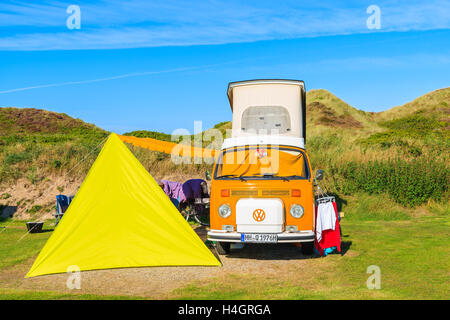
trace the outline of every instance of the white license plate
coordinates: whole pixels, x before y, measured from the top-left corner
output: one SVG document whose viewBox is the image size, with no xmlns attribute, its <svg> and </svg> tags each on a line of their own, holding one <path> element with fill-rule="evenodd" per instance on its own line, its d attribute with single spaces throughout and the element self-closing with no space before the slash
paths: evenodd
<svg viewBox="0 0 450 320">
<path fill-rule="evenodd" d="M 241 234 L 241 241 L 244 242 L 263 243 L 277 243 L 277 234 Z"/>
</svg>

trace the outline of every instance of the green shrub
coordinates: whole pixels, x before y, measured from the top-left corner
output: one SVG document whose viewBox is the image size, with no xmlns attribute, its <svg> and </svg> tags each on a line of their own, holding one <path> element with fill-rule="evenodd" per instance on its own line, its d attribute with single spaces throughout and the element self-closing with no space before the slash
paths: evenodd
<svg viewBox="0 0 450 320">
<path fill-rule="evenodd" d="M 229 124 L 232 122 L 228 121 L 225 121 L 221 122 L 215 125 L 214 126 L 213 128 L 217 129 L 227 124 Z"/>
<path fill-rule="evenodd" d="M 449 141 L 449 131 L 444 129 L 448 126 L 447 122 L 439 120 L 434 116 L 424 115 L 422 109 L 414 114 L 409 116 L 388 121 L 379 122 L 379 125 L 388 129 L 387 131 L 375 133 L 365 138 L 359 139 L 359 143 L 364 147 L 373 146 L 378 146 L 383 149 L 387 149 L 395 146 L 400 147 L 406 155 L 410 155 L 414 157 L 420 157 L 424 152 L 423 147 L 429 149 L 425 152 L 431 152 L 438 153 L 448 149 Z M 414 140 L 413 144 L 406 141 Z"/>
<path fill-rule="evenodd" d="M 10 153 L 6 154 L 5 158 L 4 159 L 4 164 L 8 166 L 9 165 L 11 165 L 22 162 L 29 162 L 32 158 L 32 153 L 25 151 L 24 152 Z"/>
<path fill-rule="evenodd" d="M 60 168 L 62 163 L 61 162 L 60 160 L 54 159 L 52 161 L 52 167 L 54 167 L 56 169 Z"/>
<path fill-rule="evenodd" d="M 43 209 L 43 207 L 39 205 L 33 205 L 31 209 L 27 209 L 26 212 L 32 215 L 36 214 L 38 212 Z"/>
<path fill-rule="evenodd" d="M 128 136 L 132 136 L 142 138 L 150 138 L 165 141 L 172 142 L 171 137 L 171 135 L 169 134 L 158 132 L 152 131 L 140 130 L 138 131 L 134 131 L 122 134 Z"/>
<path fill-rule="evenodd" d="M 416 157 L 418 157 L 422 155 L 422 149 L 416 146 L 408 146 L 407 149 L 408 153 L 413 156 Z"/>
<path fill-rule="evenodd" d="M 413 136 L 417 134 L 422 134 L 425 132 L 446 127 L 447 123 L 444 121 L 440 121 L 430 116 L 425 116 L 419 113 L 417 113 L 410 116 L 405 117 L 378 123 L 382 126 L 388 128 L 392 130 L 401 130 Z"/>
<path fill-rule="evenodd" d="M 429 159 L 419 158 L 408 162 L 404 160 L 374 161 L 365 163 L 359 162 L 348 162 L 340 165 L 332 164 L 330 170 L 331 178 L 337 191 L 346 194 L 352 194 L 361 191 L 371 194 L 380 194 L 386 192 L 395 201 L 405 206 L 409 206 L 413 207 L 421 204 L 431 199 L 438 201 L 444 200 L 448 194 L 448 188 L 450 176 L 449 169 L 444 163 Z"/>
<path fill-rule="evenodd" d="M 36 167 L 33 166 L 29 168 L 27 177 L 33 185 L 37 183 L 39 181 L 39 177 L 38 176 Z"/>
<path fill-rule="evenodd" d="M 312 151 L 312 152 L 320 150 L 327 149 L 333 146 L 338 146 L 342 144 L 342 137 L 335 134 L 330 134 L 332 135 L 325 135 L 312 137 L 308 138 L 308 150 Z"/>
</svg>

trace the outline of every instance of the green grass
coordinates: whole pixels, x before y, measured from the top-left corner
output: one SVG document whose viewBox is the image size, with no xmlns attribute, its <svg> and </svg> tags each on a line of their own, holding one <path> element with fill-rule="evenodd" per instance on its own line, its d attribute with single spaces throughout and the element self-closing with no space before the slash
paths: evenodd
<svg viewBox="0 0 450 320">
<path fill-rule="evenodd" d="M 383 221 L 406 220 L 411 219 L 411 214 L 405 208 L 391 200 L 388 195 L 382 194 L 378 196 L 368 195 L 364 193 L 360 193 L 350 197 L 346 198 L 345 202 L 340 211 L 345 213 L 345 221 Z"/>
<path fill-rule="evenodd" d="M 450 286 L 448 281 L 449 259 L 449 215 L 445 216 L 435 216 L 393 221 L 379 221 L 343 220 L 343 240 L 351 249 L 344 255 L 329 255 L 328 257 L 308 260 L 308 269 L 291 270 L 292 274 L 278 279 L 236 274 L 223 279 L 215 279 L 200 283 L 195 283 L 173 291 L 172 298 L 177 299 L 374 299 L 447 299 Z M 368 290 L 366 284 L 368 276 L 366 268 L 371 265 L 378 265 L 381 270 L 381 290 Z"/>
<path fill-rule="evenodd" d="M 8 219 L 4 221 L 0 222 L 0 270 L 21 264 L 37 255 L 51 234 L 53 232 L 46 232 L 34 234 L 27 234 L 26 221 L 20 221 Z M 104 300 L 143 299 L 142 297 L 132 296 L 123 296 L 84 294 L 68 293 L 64 293 L 48 291 L 19 290 L 8 288 L 0 288 L 0 300 L 64 300 Z M 53 221 L 45 221 L 43 230 L 53 230 Z"/>
<path fill-rule="evenodd" d="M 343 209 L 346 213 L 342 223 L 344 248 L 350 248 L 343 256 L 334 254 L 324 258 L 310 259 L 299 269 L 290 269 L 284 272 L 278 277 L 247 274 L 233 274 L 220 278 L 191 283 L 172 292 L 169 297 L 175 299 L 375 299 L 447 299 L 450 286 L 448 279 L 450 245 L 450 220 L 448 206 L 438 205 L 431 206 L 428 215 L 416 217 L 406 211 L 394 217 L 386 212 L 392 204 L 389 200 L 385 203 L 379 198 L 362 195 L 353 199 L 347 199 Z M 51 233 L 28 234 L 21 240 L 26 231 L 24 221 L 14 221 L 8 220 L 0 223 L 0 227 L 8 226 L 4 229 L 0 228 L 0 270 L 21 264 L 37 255 Z M 18 290 L 9 288 L 0 288 L 0 299 L 126 299 L 142 297 L 116 296 L 106 296 L 86 294 L 73 294 L 49 291 Z M 368 275 L 366 271 L 369 265 L 378 265 L 381 269 L 381 290 L 369 290 L 366 286 Z M 51 227 L 47 221 L 44 229 Z M 376 213 L 364 215 L 365 211 Z M 397 210 L 394 203 L 393 211 Z"/>
<path fill-rule="evenodd" d="M 229 283 L 216 280 L 210 281 L 205 285 L 192 284 L 173 291 L 172 299 L 183 300 L 194 300 L 198 299 L 205 300 L 252 300 L 269 299 L 296 300 L 319 299 L 326 299 L 326 296 L 318 292 L 312 292 L 304 288 L 293 286 L 287 281 L 274 281 L 252 277 L 236 275 L 231 275 Z M 238 283 L 245 283 L 244 287 Z"/>
<path fill-rule="evenodd" d="M 129 300 L 144 299 L 139 297 L 121 296 L 108 296 L 89 294 L 74 294 L 62 293 L 47 291 L 38 291 L 24 290 L 6 289 L 0 288 L 0 299 L 5 300 Z"/>
<path fill-rule="evenodd" d="M 4 268 L 19 264 L 37 255 L 51 234 L 51 232 L 47 232 L 31 234 L 27 234 L 26 221 L 13 221 L 9 219 L 8 220 L 0 222 L 0 270 Z M 43 230 L 53 230 L 53 221 L 46 221 L 43 226 Z"/>
</svg>

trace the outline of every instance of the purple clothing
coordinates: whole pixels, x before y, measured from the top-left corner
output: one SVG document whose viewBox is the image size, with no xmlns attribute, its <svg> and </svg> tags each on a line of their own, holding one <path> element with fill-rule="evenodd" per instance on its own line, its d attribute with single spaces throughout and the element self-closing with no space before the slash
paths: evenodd
<svg viewBox="0 0 450 320">
<path fill-rule="evenodd" d="M 202 183 L 207 183 L 201 179 L 191 179 L 182 184 L 178 182 L 171 181 L 165 180 L 160 180 L 164 185 L 163 189 L 167 196 L 171 198 L 176 199 L 181 203 L 191 199 L 197 198 L 201 198 L 205 196 L 202 191 Z"/>
<path fill-rule="evenodd" d="M 183 192 L 183 184 L 177 182 L 165 180 L 161 180 L 161 181 L 164 185 L 163 189 L 166 194 L 168 197 L 176 199 L 182 202 L 186 201 L 186 197 L 184 193 Z"/>
<path fill-rule="evenodd" d="M 206 184 L 205 180 L 199 179 L 190 179 L 183 184 L 182 187 L 183 192 L 186 198 L 187 199 L 202 198 L 204 195 L 202 191 L 202 187 L 201 185 L 202 183 Z"/>
</svg>

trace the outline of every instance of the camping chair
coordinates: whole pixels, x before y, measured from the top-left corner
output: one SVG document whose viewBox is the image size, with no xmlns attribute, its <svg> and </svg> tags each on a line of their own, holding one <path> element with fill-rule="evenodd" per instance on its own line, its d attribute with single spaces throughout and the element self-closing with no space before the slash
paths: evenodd
<svg viewBox="0 0 450 320">
<path fill-rule="evenodd" d="M 191 190 L 191 192 L 185 192 L 189 195 L 186 200 L 179 205 L 179 211 L 185 214 L 186 221 L 188 221 L 190 217 L 193 217 L 196 221 L 202 225 L 209 226 L 209 217 L 210 197 L 206 181 L 202 180 L 198 186 L 198 190 Z M 185 183 L 189 181 L 188 179 Z"/>
<path fill-rule="evenodd" d="M 69 206 L 74 197 L 75 196 L 68 196 L 60 194 L 56 196 L 57 207 L 57 211 L 53 214 L 55 218 L 55 226 L 57 226 L 59 222 Z"/>
</svg>

